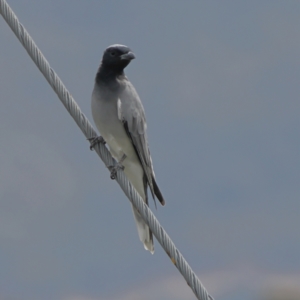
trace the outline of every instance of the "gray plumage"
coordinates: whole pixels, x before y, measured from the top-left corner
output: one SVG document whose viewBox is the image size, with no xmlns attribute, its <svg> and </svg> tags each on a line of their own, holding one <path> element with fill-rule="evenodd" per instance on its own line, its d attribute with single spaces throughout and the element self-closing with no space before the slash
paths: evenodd
<svg viewBox="0 0 300 300">
<path fill-rule="evenodd" d="M 112 45 L 105 50 L 100 66 L 96 75 L 94 88 L 92 96 L 92 113 L 94 121 L 100 133 L 109 147 L 111 153 L 116 160 L 122 164 L 125 174 L 148 206 L 147 187 L 149 186 L 152 196 L 156 196 L 163 206 L 165 202 L 156 181 L 148 144 L 146 131 L 147 127 L 144 109 L 136 90 L 124 74 L 124 69 L 135 56 L 128 47 L 121 45 Z M 132 206 L 140 240 L 143 242 L 145 248 L 154 254 L 153 236 L 149 228 L 145 223 L 136 209 Z"/>
</svg>

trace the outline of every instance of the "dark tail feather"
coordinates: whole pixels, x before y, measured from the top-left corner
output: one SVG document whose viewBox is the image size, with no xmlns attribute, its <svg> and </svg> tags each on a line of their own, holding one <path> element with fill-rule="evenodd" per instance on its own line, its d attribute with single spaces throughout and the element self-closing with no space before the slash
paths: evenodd
<svg viewBox="0 0 300 300">
<path fill-rule="evenodd" d="M 154 190 L 154 192 L 157 198 L 163 207 L 165 205 L 165 201 L 159 188 L 154 177 L 152 177 L 153 186 Z"/>
</svg>

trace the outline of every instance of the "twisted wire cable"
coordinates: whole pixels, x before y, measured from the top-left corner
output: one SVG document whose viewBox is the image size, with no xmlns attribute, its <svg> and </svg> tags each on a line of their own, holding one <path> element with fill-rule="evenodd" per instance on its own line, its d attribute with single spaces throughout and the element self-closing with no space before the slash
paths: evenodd
<svg viewBox="0 0 300 300">
<path fill-rule="evenodd" d="M 5 0 L 0 0 L 0 13 L 17 37 L 33 61 L 44 76 L 55 92 L 60 100 L 81 130 L 87 139 L 98 136 L 96 132 L 58 76 L 50 66 L 48 62 L 34 42 L 24 27 L 19 21 L 17 17 Z M 189 265 L 158 221 L 152 212 L 139 195 L 126 177 L 123 171 L 119 169 L 117 172 L 117 176 L 116 180 L 128 198 L 138 210 L 146 223 L 149 227 L 160 244 L 170 258 L 173 263 L 185 279 L 187 283 L 199 300 L 213 300 Z M 102 143 L 98 143 L 94 148 L 96 152 L 100 157 L 107 167 L 115 165 L 116 161 L 112 157 L 109 151 Z"/>
</svg>

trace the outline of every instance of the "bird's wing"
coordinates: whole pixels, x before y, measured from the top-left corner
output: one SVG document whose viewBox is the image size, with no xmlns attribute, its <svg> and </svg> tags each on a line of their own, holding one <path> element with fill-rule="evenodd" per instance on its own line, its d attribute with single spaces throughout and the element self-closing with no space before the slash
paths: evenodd
<svg viewBox="0 0 300 300">
<path fill-rule="evenodd" d="M 122 122 L 124 126 L 125 130 L 127 134 L 131 140 L 138 157 L 140 161 L 153 197 L 154 199 L 154 193 L 163 206 L 165 202 L 156 182 L 149 148 L 148 146 L 147 135 L 146 131 L 147 127 L 144 109 L 142 104 L 137 93 L 131 83 L 127 81 L 126 88 L 122 92 L 118 101 L 118 117 Z"/>
</svg>

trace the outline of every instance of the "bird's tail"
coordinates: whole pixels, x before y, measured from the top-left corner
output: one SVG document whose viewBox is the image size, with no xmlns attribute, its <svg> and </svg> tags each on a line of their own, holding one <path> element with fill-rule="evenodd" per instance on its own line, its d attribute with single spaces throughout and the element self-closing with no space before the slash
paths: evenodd
<svg viewBox="0 0 300 300">
<path fill-rule="evenodd" d="M 154 249 L 153 236 L 148 226 L 144 221 L 137 210 L 135 209 L 133 205 L 132 206 L 133 212 L 137 227 L 139 237 L 144 246 L 145 249 L 151 252 L 151 254 L 154 254 Z"/>
</svg>

